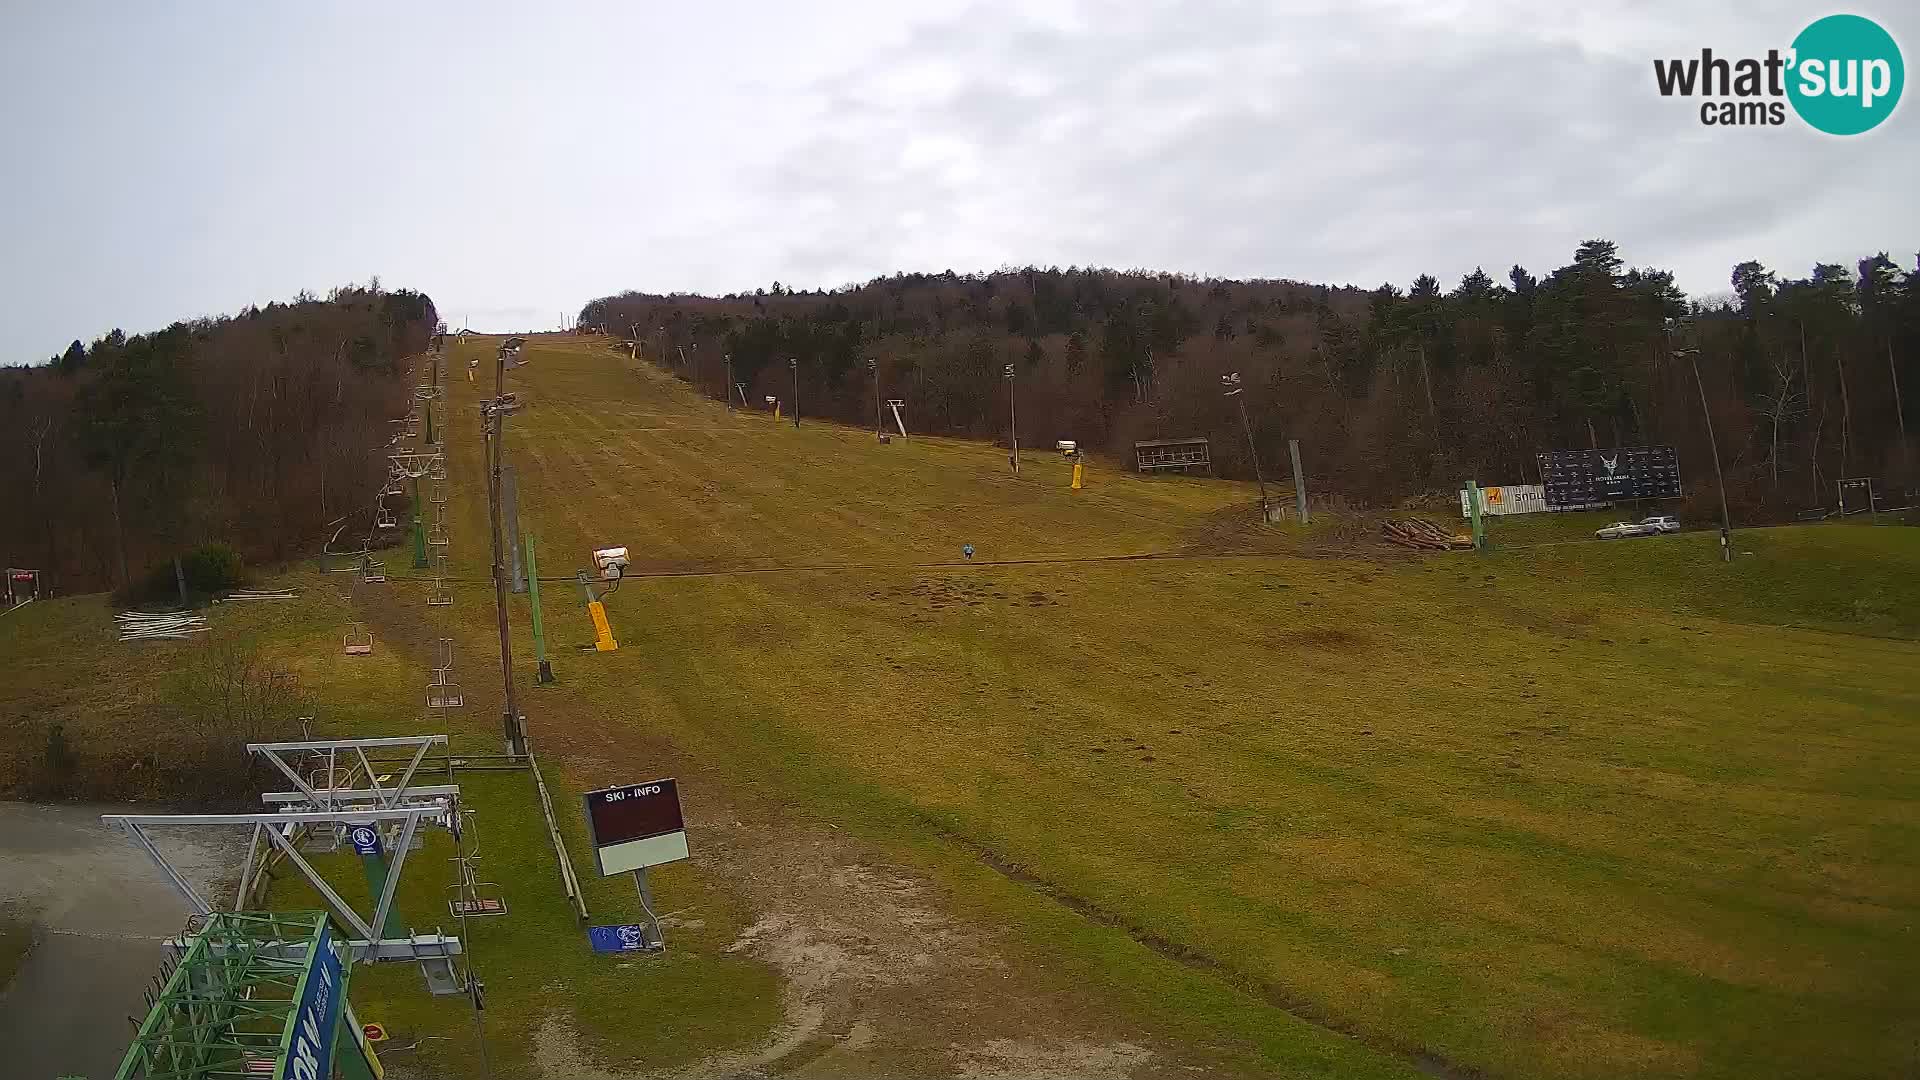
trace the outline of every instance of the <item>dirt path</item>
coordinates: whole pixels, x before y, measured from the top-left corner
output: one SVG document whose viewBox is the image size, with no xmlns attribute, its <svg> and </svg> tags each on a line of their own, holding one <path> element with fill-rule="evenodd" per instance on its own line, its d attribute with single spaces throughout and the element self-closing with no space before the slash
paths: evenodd
<svg viewBox="0 0 1920 1080">
<path fill-rule="evenodd" d="M 700 837 L 702 861 L 742 891 L 757 918 L 729 948 L 747 951 L 774 965 L 784 975 L 784 1021 L 764 1045 L 716 1056 L 671 1074 L 671 1080 L 724 1076 L 868 1077 L 890 1076 L 1146 1078 L 1204 1073 L 1181 1055 L 1125 1029 L 1089 994 L 1052 988 L 1058 981 L 994 945 L 995 932 L 953 917 L 935 885 L 915 870 L 885 862 L 872 849 L 834 829 L 802 826 L 774 811 L 745 812 L 709 797 L 702 800 L 688 826 Z M 554 1031 L 547 1075 L 576 1075 L 560 1031 Z M 577 759 L 569 764 L 583 772 L 596 772 L 602 763 Z"/>
</svg>

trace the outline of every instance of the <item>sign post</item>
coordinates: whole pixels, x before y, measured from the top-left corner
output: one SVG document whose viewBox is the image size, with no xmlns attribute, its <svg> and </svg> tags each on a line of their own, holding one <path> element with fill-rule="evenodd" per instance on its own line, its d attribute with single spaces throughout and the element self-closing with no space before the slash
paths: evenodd
<svg viewBox="0 0 1920 1080">
<path fill-rule="evenodd" d="M 603 877 L 632 872 L 638 897 L 651 925 L 629 924 L 589 928 L 589 938 L 596 952 L 663 951 L 665 944 L 646 874 L 647 867 L 687 859 L 689 854 L 682 811 L 674 778 L 587 792 L 583 798 L 596 865 Z"/>
</svg>

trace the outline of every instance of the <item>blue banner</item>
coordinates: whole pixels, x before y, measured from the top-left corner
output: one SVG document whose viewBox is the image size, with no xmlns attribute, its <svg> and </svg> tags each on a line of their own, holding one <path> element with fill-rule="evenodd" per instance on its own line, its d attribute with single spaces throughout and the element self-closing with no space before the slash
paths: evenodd
<svg viewBox="0 0 1920 1080">
<path fill-rule="evenodd" d="M 645 928 L 639 924 L 623 924 L 589 927 L 589 936 L 592 947 L 596 953 L 615 953 L 648 950 Z"/>
<path fill-rule="evenodd" d="M 331 1080 L 335 1029 L 344 999 L 341 963 L 332 946 L 330 926 L 323 925 L 305 975 L 298 1004 L 292 1016 L 293 1029 L 287 1056 L 280 1064 L 275 1080 Z"/>
</svg>

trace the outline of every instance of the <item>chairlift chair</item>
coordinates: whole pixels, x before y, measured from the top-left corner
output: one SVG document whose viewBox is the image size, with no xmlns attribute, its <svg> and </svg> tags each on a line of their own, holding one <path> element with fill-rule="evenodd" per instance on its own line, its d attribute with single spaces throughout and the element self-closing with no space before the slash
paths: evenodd
<svg viewBox="0 0 1920 1080">
<path fill-rule="evenodd" d="M 382 530 L 394 529 L 398 527 L 397 517 L 383 505 L 377 505 L 375 509 L 374 528 Z"/>
<path fill-rule="evenodd" d="M 371 633 L 361 623 L 354 623 L 343 639 L 343 652 L 349 656 L 370 655 L 373 651 L 373 639 Z"/>
<path fill-rule="evenodd" d="M 464 707 L 464 697 L 459 684 L 451 682 L 437 682 L 428 686 L 425 697 L 426 706 L 431 709 L 448 709 Z"/>
<path fill-rule="evenodd" d="M 387 581 L 381 561 L 369 558 L 363 558 L 361 573 L 361 580 L 367 584 L 383 583 Z"/>
<path fill-rule="evenodd" d="M 451 606 L 454 602 L 454 598 L 450 589 L 444 581 L 437 579 L 432 582 L 430 593 L 425 603 L 429 606 Z"/>
<path fill-rule="evenodd" d="M 448 891 L 452 894 L 448 902 L 449 911 L 454 918 L 473 917 L 504 916 L 509 912 L 504 892 L 497 883 L 474 880 L 472 868 L 461 859 L 464 881 L 449 886 Z"/>
<path fill-rule="evenodd" d="M 353 573 L 360 569 L 361 562 L 366 556 L 368 549 L 364 544 L 356 550 L 339 550 L 335 545 L 347 527 L 347 518 L 342 518 L 335 521 L 336 528 L 323 546 L 320 559 L 322 570 L 332 573 Z"/>
</svg>

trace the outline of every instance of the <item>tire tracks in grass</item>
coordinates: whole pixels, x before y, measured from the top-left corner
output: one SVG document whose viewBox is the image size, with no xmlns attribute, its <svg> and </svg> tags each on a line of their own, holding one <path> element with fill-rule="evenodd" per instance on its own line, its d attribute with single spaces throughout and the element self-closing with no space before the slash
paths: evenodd
<svg viewBox="0 0 1920 1080">
<path fill-rule="evenodd" d="M 1144 927 L 1037 874 L 979 842 L 936 821 L 922 817 L 922 824 L 939 838 L 971 853 L 979 862 L 1012 883 L 1049 900 L 1091 922 L 1124 933 L 1141 946 L 1188 969 L 1210 975 L 1296 1019 L 1328 1033 L 1397 1057 L 1437 1080 L 1489 1080 L 1489 1075 L 1474 1067 L 1451 1060 L 1431 1049 L 1379 1036 L 1347 1022 L 1273 980 L 1248 973 L 1223 960 Z"/>
<path fill-rule="evenodd" d="M 679 444 L 671 440 L 645 440 L 629 438 L 627 432 L 609 426 L 602 417 L 588 410 L 571 410 L 575 429 L 593 428 L 593 448 L 664 487 L 671 478 L 683 478 L 703 489 L 720 484 L 705 470 L 711 466 L 711 459 L 695 454 L 688 455 L 677 452 Z M 765 514 L 756 507 L 748 507 L 754 519 L 746 524 L 729 520 L 729 516 L 715 511 L 710 500 L 692 494 L 676 500 L 678 512 L 710 536 L 724 540 L 740 553 L 736 558 L 761 558 L 744 539 L 739 525 L 752 524 L 757 532 L 771 533 L 790 545 L 800 541 L 796 536 L 778 527 L 782 516 Z M 736 496 L 743 491 L 738 484 L 731 489 Z"/>
</svg>

